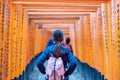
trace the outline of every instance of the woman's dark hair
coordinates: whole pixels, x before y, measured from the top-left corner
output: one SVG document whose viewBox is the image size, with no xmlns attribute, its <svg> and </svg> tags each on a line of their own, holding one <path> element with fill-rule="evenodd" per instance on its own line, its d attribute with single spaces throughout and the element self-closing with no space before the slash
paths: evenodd
<svg viewBox="0 0 120 80">
<path fill-rule="evenodd" d="M 66 44 L 69 44 L 70 42 L 70 38 L 68 36 L 66 39 Z"/>
<path fill-rule="evenodd" d="M 57 58 L 61 56 L 61 50 L 62 46 L 61 43 L 57 43 L 56 46 L 56 48 L 55 48 L 53 56 Z"/>
<path fill-rule="evenodd" d="M 53 40 L 57 42 L 59 42 L 63 41 L 63 32 L 60 30 L 56 30 L 55 32 L 54 30 L 53 36 Z"/>
<path fill-rule="evenodd" d="M 61 50 L 62 46 L 60 42 L 63 41 L 63 32 L 61 30 L 57 30 L 55 31 L 54 31 L 53 35 L 53 39 L 55 42 L 59 42 L 56 44 L 56 48 L 55 48 L 53 56 L 55 56 L 57 58 L 61 56 Z"/>
</svg>

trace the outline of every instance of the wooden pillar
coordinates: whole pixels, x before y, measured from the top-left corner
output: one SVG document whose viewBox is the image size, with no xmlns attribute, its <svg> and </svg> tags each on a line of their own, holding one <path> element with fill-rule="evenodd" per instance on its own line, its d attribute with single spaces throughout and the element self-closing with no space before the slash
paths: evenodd
<svg viewBox="0 0 120 80">
<path fill-rule="evenodd" d="M 36 38 L 35 42 L 36 40 L 35 44 L 36 42 L 35 47 L 36 45 L 35 50 L 36 50 L 35 54 L 36 54 L 44 50 L 46 47 L 48 40 L 52 37 L 52 33 L 51 33 L 47 31 L 41 27 L 42 28 L 37 27 L 36 32 Z"/>
<path fill-rule="evenodd" d="M 4 4 L 3 0 L 0 1 L 0 7 L 1 5 L 0 10 L 0 45 L 1 43 L 0 50 L 0 71 L 1 75 L 0 73 L 0 79 L 2 80 L 4 76 L 3 75 L 3 66 L 4 68 L 3 63 L 4 56 L 3 53 L 4 55 L 3 50 L 3 40 L 4 32 L 3 34 L 4 28 L 4 20 L 3 15 L 4 17 L 3 11 L 4 13 L 4 8 L 3 4 Z"/>
<path fill-rule="evenodd" d="M 22 59 L 21 59 L 21 63 L 22 63 L 21 65 L 23 66 L 22 71 L 25 70 L 27 64 L 28 64 L 26 60 L 27 57 L 27 42 L 28 42 L 27 36 L 28 36 L 27 30 L 28 31 L 28 28 L 29 26 L 28 26 L 28 15 L 27 15 L 27 12 L 25 10 L 23 10 L 22 15 L 23 16 L 23 24 L 22 25 L 24 26 L 22 27 L 22 33 L 21 33 L 21 36 L 22 36 L 22 53 L 21 53 L 21 57 Z M 22 5 L 21 5 L 22 6 Z M 23 7 L 22 8 L 23 8 Z"/>
<path fill-rule="evenodd" d="M 83 56 L 84 62 L 87 62 L 87 52 L 86 48 L 87 50 L 86 45 L 87 44 L 86 41 L 87 40 L 86 37 L 87 35 L 86 30 L 87 26 L 85 18 L 85 16 L 83 16 Z"/>
<path fill-rule="evenodd" d="M 93 57 L 92 52 L 92 48 L 91 44 L 92 46 L 91 41 L 91 35 L 90 22 L 90 16 L 83 16 L 83 44 L 84 48 L 83 46 L 83 52 L 84 62 L 86 62 L 90 65 L 92 65 L 93 61 L 92 58 L 93 60 L 92 56 Z"/>
<path fill-rule="evenodd" d="M 120 0 L 116 0 L 116 11 L 117 13 L 116 14 L 117 18 L 116 16 L 117 24 L 117 46 L 118 44 L 117 53 L 117 67 L 116 72 L 117 70 L 117 77 L 116 75 L 117 79 L 118 80 L 120 80 L 120 75 L 119 77 L 120 71 Z"/>
<path fill-rule="evenodd" d="M 10 52 L 11 56 L 10 55 L 11 59 L 10 61 L 12 65 L 10 67 L 10 71 L 11 69 L 10 74 L 11 74 L 10 77 L 12 79 L 15 77 L 17 77 L 22 73 L 24 68 L 25 68 L 25 62 L 24 64 L 25 60 L 24 54 L 26 53 L 22 50 L 25 48 L 22 48 L 26 45 L 23 43 L 25 43 L 23 39 L 24 39 L 23 35 L 25 34 L 23 32 L 24 30 L 25 25 L 24 27 L 23 23 L 23 14 L 22 5 L 11 5 L 11 18 L 10 22 L 11 36 L 11 43 L 10 41 L 11 45 L 11 54 Z"/>
<path fill-rule="evenodd" d="M 71 24 L 70 28 L 70 32 L 71 44 L 73 49 L 73 53 L 77 58 L 76 50 L 76 46 L 75 41 L 76 43 L 75 38 L 75 24 Z"/>
<path fill-rule="evenodd" d="M 28 28 L 27 32 L 28 30 L 28 34 L 27 38 L 28 36 L 27 40 L 28 40 L 27 44 L 27 48 L 28 48 L 26 56 L 28 57 L 26 57 L 27 65 L 31 59 L 31 57 L 35 56 L 34 55 L 34 51 L 35 41 L 35 32 L 36 26 L 29 21 Z"/>
<path fill-rule="evenodd" d="M 3 24 L 2 26 L 3 21 L 1 20 L 3 20 L 2 15 L 3 17 L 2 11 L 3 13 L 3 0 L 1 0 L 0 3 L 0 45 L 1 43 L 0 50 L 0 79 L 2 80 L 3 70 L 3 66 L 2 62 L 3 58 L 3 50 L 2 52 L 3 48 L 2 44 L 3 42 L 3 38 L 2 40 L 3 36 L 3 32 L 2 34 L 3 30 Z"/>
<path fill-rule="evenodd" d="M 110 71 L 114 73 L 112 75 L 114 76 L 110 78 L 112 79 L 110 80 L 119 80 L 120 78 L 119 73 L 120 75 L 119 67 L 120 69 L 120 64 L 119 66 L 120 62 L 120 56 L 119 58 L 120 52 L 120 41 L 119 43 L 120 39 L 120 30 L 119 32 L 120 28 L 119 25 L 120 27 L 120 1 L 118 0 L 114 0 L 110 1 L 112 2 L 112 40 L 113 46 L 112 44 L 113 48 L 113 55 L 112 59 L 113 57 L 113 62 L 112 71 Z"/>
<path fill-rule="evenodd" d="M 87 34 L 88 32 L 88 51 L 89 61 L 89 65 L 92 66 L 93 66 L 93 52 L 92 41 L 92 37 L 91 32 L 92 34 L 91 30 L 92 32 L 90 24 L 90 15 L 88 15 L 87 17 L 86 15 L 88 28 Z"/>
<path fill-rule="evenodd" d="M 10 13 L 10 1 L 8 0 L 1 0 L 0 3 L 0 21 L 1 19 L 0 24 L 0 32 L 1 30 L 0 35 L 0 45 L 1 43 L 0 52 L 0 59 L 1 57 L 0 61 L 1 59 L 0 64 L 0 71 L 1 75 L 0 73 L 0 79 L 1 79 L 5 80 L 10 79 L 10 67 L 9 69 L 10 65 L 10 46 L 11 48 L 10 43 L 10 15 L 9 17 Z"/>
<path fill-rule="evenodd" d="M 93 13 L 90 14 L 90 22 L 91 30 L 90 28 L 91 32 L 91 43 L 90 41 L 91 45 L 91 51 L 92 49 L 91 54 L 92 56 L 93 54 L 93 57 L 92 66 L 99 70 L 100 72 L 104 73 L 104 70 L 103 65 L 104 61 L 106 61 L 103 56 L 104 55 L 103 50 L 104 46 L 103 48 L 103 30 L 102 21 L 102 17 L 101 8 L 99 8 L 98 7 L 97 12 Z"/>
<path fill-rule="evenodd" d="M 41 46 L 40 43 L 41 39 L 40 41 L 40 30 L 39 32 L 40 28 L 36 25 L 35 38 L 35 49 L 34 47 L 35 51 L 35 54 L 33 55 L 35 55 L 41 52 L 40 47 Z"/>
<path fill-rule="evenodd" d="M 77 29 L 78 31 L 78 26 L 77 21 L 74 25 L 75 31 L 75 43 L 74 41 L 75 45 L 76 54 L 77 58 L 79 54 L 78 53 L 78 44 L 79 46 L 78 42 L 78 38 L 77 33 L 78 35 Z"/>
<path fill-rule="evenodd" d="M 102 17 L 101 8 L 98 8 L 97 11 L 97 19 L 95 20 L 97 20 L 96 24 L 97 22 L 96 27 L 96 45 L 97 43 L 96 48 L 97 49 L 96 52 L 98 53 L 95 53 L 97 58 L 98 58 L 97 68 L 99 70 L 103 73 L 103 67 L 102 69 L 103 63 L 103 58 L 102 60 L 103 54 L 102 41 L 103 38 L 102 33 Z M 98 57 L 98 56 L 99 56 L 100 57 Z"/>
<path fill-rule="evenodd" d="M 97 17 L 96 13 L 95 11 L 95 13 L 91 13 L 90 16 L 90 20 L 91 34 L 91 38 L 92 44 L 92 48 L 93 52 L 92 50 L 93 54 L 92 52 L 93 60 L 93 65 L 92 66 L 96 68 L 97 62 L 96 64 L 96 59 L 95 55 L 96 53 L 95 49 L 96 45 L 95 47 L 96 42 L 95 44 L 96 40 L 96 35 L 95 37 L 96 33 L 95 35 L 96 31 L 96 15 Z"/>
<path fill-rule="evenodd" d="M 117 43 L 117 52 L 115 58 L 116 56 L 115 60 L 116 58 L 116 65 L 115 63 L 116 67 L 116 72 L 115 70 L 116 74 L 116 80 L 120 80 L 120 75 L 119 77 L 120 71 L 120 1 L 118 0 L 116 0 L 116 25 L 117 29 L 116 27 L 117 31 L 116 33 L 117 33 L 116 37 Z"/>
<path fill-rule="evenodd" d="M 109 79 L 108 76 L 109 73 L 110 75 L 109 70 L 109 65 L 110 67 L 109 62 L 110 64 L 109 60 L 110 62 L 109 56 L 113 55 L 110 53 L 112 52 L 111 49 L 111 24 L 110 26 L 111 23 L 110 22 L 111 18 L 110 20 L 110 15 L 108 11 L 110 11 L 110 6 L 106 4 L 102 4 L 101 6 L 102 10 L 102 19 L 103 23 L 102 21 L 103 29 L 103 42 L 102 40 L 103 44 L 103 50 L 104 56 L 103 54 L 104 64 L 104 72 L 103 72 L 106 78 Z"/>
<path fill-rule="evenodd" d="M 83 60 L 83 50 L 82 52 L 83 46 L 83 38 L 82 33 L 83 35 L 82 30 L 83 26 L 83 22 L 82 15 L 76 24 L 75 28 L 76 30 L 76 44 L 77 56 L 82 62 Z"/>
</svg>

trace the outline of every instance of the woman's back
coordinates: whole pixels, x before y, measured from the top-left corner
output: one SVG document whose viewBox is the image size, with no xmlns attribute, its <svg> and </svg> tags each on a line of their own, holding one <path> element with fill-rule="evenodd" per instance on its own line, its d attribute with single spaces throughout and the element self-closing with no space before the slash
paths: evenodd
<svg viewBox="0 0 120 80">
<path fill-rule="evenodd" d="M 57 57 L 61 57 L 63 61 L 64 67 L 65 68 L 67 68 L 64 75 L 64 76 L 68 76 L 68 75 L 72 74 L 75 69 L 77 64 L 77 60 L 76 59 L 69 49 L 68 48 L 64 48 L 66 47 L 60 43 L 63 41 L 63 35 L 62 31 L 58 30 L 57 30 L 55 31 L 54 31 L 53 35 L 53 39 L 54 43 L 50 46 L 49 46 L 46 48 L 38 59 L 37 62 L 38 69 L 39 69 L 41 73 L 46 74 L 45 69 L 46 71 L 46 67 L 44 66 L 44 62 L 50 58 L 51 56 L 51 54 L 56 57 L 59 58 Z M 69 66 L 67 67 L 67 63 Z M 59 45 L 61 46 L 58 46 Z"/>
<path fill-rule="evenodd" d="M 61 51 L 61 55 L 64 65 L 64 67 L 67 67 L 67 62 L 69 66 L 66 72 L 65 73 L 66 75 L 70 75 L 74 70 L 77 64 L 76 58 L 74 57 L 70 50 L 66 48 L 63 46 L 62 45 Z M 37 61 L 37 64 L 40 71 L 44 74 L 45 74 L 45 68 L 43 64 L 44 64 L 44 62 L 50 58 L 51 54 L 53 54 L 56 47 L 56 44 L 54 44 L 52 45 L 47 48 L 46 49 L 42 54 Z"/>
</svg>

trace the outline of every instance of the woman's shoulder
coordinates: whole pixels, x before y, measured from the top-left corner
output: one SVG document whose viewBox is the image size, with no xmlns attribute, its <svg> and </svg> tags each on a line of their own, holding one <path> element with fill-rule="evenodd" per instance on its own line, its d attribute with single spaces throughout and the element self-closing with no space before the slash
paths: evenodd
<svg viewBox="0 0 120 80">
<path fill-rule="evenodd" d="M 66 54 L 70 52 L 70 50 L 63 45 L 62 44 L 61 52 L 62 54 Z M 47 46 L 47 50 L 51 53 L 53 53 L 56 47 L 56 45 L 52 45 L 48 47 Z"/>
<path fill-rule="evenodd" d="M 55 45 L 50 45 L 52 46 L 48 46 L 47 49 L 49 52 L 53 52 L 55 49 Z"/>
<path fill-rule="evenodd" d="M 70 50 L 64 46 L 62 46 L 62 53 L 69 53 Z"/>
</svg>

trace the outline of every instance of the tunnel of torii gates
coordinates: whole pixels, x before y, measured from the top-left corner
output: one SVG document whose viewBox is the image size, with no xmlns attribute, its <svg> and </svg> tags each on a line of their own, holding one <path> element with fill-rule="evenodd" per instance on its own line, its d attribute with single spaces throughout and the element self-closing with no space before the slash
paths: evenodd
<svg viewBox="0 0 120 80">
<path fill-rule="evenodd" d="M 51 37 L 54 30 L 58 29 L 62 30 L 65 36 L 69 36 L 71 38 L 71 42 L 73 49 L 74 54 L 79 60 L 88 64 L 92 67 L 97 69 L 99 71 L 109 80 L 120 80 L 120 0 L 0 0 L 0 80 L 7 80 L 14 79 L 14 77 L 18 77 L 23 71 L 32 58 L 34 58 L 36 55 L 44 50 L 47 42 L 50 37 Z"/>
</svg>

